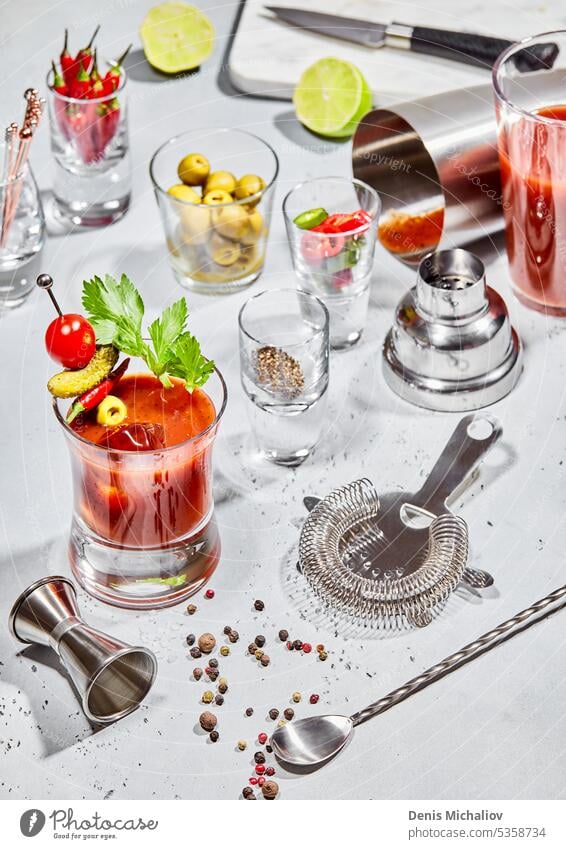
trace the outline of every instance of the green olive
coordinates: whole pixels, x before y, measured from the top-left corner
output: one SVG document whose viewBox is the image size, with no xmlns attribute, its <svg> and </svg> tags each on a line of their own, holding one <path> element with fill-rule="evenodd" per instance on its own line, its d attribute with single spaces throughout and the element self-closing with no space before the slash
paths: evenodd
<svg viewBox="0 0 566 849">
<path fill-rule="evenodd" d="M 168 192 L 172 197 L 185 203 L 200 204 L 201 198 L 195 190 L 189 186 L 182 183 L 180 184 L 176 184 L 169 188 Z"/>
<path fill-rule="evenodd" d="M 178 169 L 178 175 L 183 184 L 191 186 L 203 185 L 206 181 L 210 172 L 210 165 L 208 160 L 201 154 L 197 153 L 193 153 L 186 156 L 179 162 Z"/>
<path fill-rule="evenodd" d="M 265 181 L 260 177 L 254 174 L 246 174 L 237 181 L 234 192 L 236 199 L 245 199 L 261 192 L 265 189 Z"/>
<path fill-rule="evenodd" d="M 210 211 L 208 207 L 203 204 L 197 206 L 189 206 L 181 210 L 180 215 L 182 236 L 184 242 L 197 245 L 206 243 L 209 237 L 209 232 L 211 225 Z"/>
<path fill-rule="evenodd" d="M 263 261 L 263 255 L 258 252 L 255 246 L 244 248 L 234 265 L 234 270 L 241 274 L 247 274 L 258 269 L 261 265 Z"/>
<path fill-rule="evenodd" d="M 127 417 L 127 408 L 123 401 L 116 396 L 109 395 L 99 403 L 96 416 L 97 423 L 105 426 L 118 425 Z"/>
<path fill-rule="evenodd" d="M 205 193 L 207 193 L 218 189 L 232 194 L 236 187 L 236 180 L 233 174 L 227 171 L 217 171 L 211 173 L 206 180 Z"/>
<path fill-rule="evenodd" d="M 211 255 L 214 262 L 219 265 L 224 267 L 233 265 L 240 258 L 240 249 L 238 245 L 230 242 L 228 242 L 218 247 L 213 250 Z"/>
<path fill-rule="evenodd" d="M 256 210 L 255 210 L 248 215 L 248 227 L 246 233 L 241 238 L 242 243 L 246 246 L 253 245 L 257 243 L 263 234 L 264 230 L 264 223 L 262 215 Z"/>
<path fill-rule="evenodd" d="M 203 203 L 209 205 L 213 205 L 228 204 L 233 202 L 232 195 L 221 189 L 216 189 L 211 191 L 207 191 L 204 195 L 203 199 Z"/>
<path fill-rule="evenodd" d="M 242 241 L 248 232 L 249 226 L 248 222 L 250 217 L 246 211 L 241 206 L 236 204 L 218 209 L 214 211 L 212 222 L 217 233 L 226 238 L 238 241 Z"/>
</svg>

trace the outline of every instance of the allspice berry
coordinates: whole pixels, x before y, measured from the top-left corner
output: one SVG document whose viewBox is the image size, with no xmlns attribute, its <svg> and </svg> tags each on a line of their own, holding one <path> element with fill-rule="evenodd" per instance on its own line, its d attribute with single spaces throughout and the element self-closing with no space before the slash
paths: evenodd
<svg viewBox="0 0 566 849">
<path fill-rule="evenodd" d="M 216 726 L 217 722 L 217 718 L 212 712 L 208 711 L 204 711 L 199 718 L 199 722 L 202 729 L 206 731 L 211 732 Z"/>
<path fill-rule="evenodd" d="M 284 715 L 285 719 L 289 721 L 293 719 L 294 715 L 294 710 L 290 707 L 289 707 L 284 710 Z"/>
<path fill-rule="evenodd" d="M 213 634 L 207 632 L 201 635 L 198 639 L 198 644 L 199 648 L 203 653 L 208 654 L 213 650 L 216 644 L 216 640 Z"/>
<path fill-rule="evenodd" d="M 268 666 L 270 662 L 270 658 L 267 654 L 263 654 L 261 658 L 260 657 L 260 662 L 262 666 L 266 667 Z"/>
<path fill-rule="evenodd" d="M 194 604 L 189 604 L 187 607 L 187 612 L 189 615 L 193 615 L 197 610 L 197 606 Z"/>
<path fill-rule="evenodd" d="M 265 782 L 261 788 L 264 799 L 269 800 L 274 800 L 277 796 L 279 792 L 279 787 L 277 783 L 273 779 Z"/>
</svg>

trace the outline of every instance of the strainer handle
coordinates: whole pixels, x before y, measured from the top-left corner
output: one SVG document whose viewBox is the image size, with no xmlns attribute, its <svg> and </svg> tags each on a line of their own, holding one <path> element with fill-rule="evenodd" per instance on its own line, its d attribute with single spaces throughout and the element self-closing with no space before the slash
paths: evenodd
<svg viewBox="0 0 566 849">
<path fill-rule="evenodd" d="M 488 450 L 501 436 L 502 428 L 498 419 L 490 415 L 482 413 L 467 415 L 461 419 L 425 482 L 419 491 L 413 498 L 413 503 L 425 508 L 435 515 L 439 515 L 445 512 L 445 503 L 449 496 L 462 485 L 476 468 Z M 482 424 L 487 427 L 488 434 L 476 438 L 470 435 L 473 426 L 480 428 Z"/>
<path fill-rule="evenodd" d="M 566 606 L 566 585 L 559 588 L 459 650 L 366 708 L 352 715 L 351 720 L 356 725 L 384 712 L 473 659 L 491 650 L 502 642 Z M 543 616 L 537 617 L 537 614 L 559 601 L 562 602 L 546 612 Z"/>
</svg>

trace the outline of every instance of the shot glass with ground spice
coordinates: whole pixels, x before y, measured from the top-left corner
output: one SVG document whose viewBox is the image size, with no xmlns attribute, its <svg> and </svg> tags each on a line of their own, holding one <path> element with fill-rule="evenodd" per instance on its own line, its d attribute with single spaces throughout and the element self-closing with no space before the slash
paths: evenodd
<svg viewBox="0 0 566 849">
<path fill-rule="evenodd" d="M 378 222 L 381 206 L 380 198 L 373 189 L 361 181 L 342 177 L 323 177 L 303 182 L 290 191 L 282 203 L 292 260 L 300 288 L 320 298 L 329 310 L 330 330 L 330 347 L 334 350 L 346 349 L 359 342 L 366 322 Z"/>
<path fill-rule="evenodd" d="M 325 305 L 316 297 L 300 290 L 280 289 L 260 293 L 248 300 L 239 313 L 240 364 L 242 385 L 249 401 L 247 406 L 251 424 L 261 455 L 280 465 L 297 466 L 307 458 L 320 438 L 326 409 L 329 368 L 329 316 Z"/>
</svg>

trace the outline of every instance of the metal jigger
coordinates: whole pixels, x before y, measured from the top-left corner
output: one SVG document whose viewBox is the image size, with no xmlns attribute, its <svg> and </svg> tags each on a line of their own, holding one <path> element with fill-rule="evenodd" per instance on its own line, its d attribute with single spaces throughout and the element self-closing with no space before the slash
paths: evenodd
<svg viewBox="0 0 566 849">
<path fill-rule="evenodd" d="M 80 618 L 74 585 L 62 576 L 50 576 L 33 583 L 19 596 L 10 613 L 9 625 L 12 635 L 22 643 L 37 644 L 50 647 L 58 654 L 81 698 L 83 710 L 88 718 L 97 723 L 109 723 L 122 718 L 137 708 L 151 688 L 157 671 L 157 662 L 153 653 L 145 648 L 131 646 L 89 626 Z"/>
</svg>

